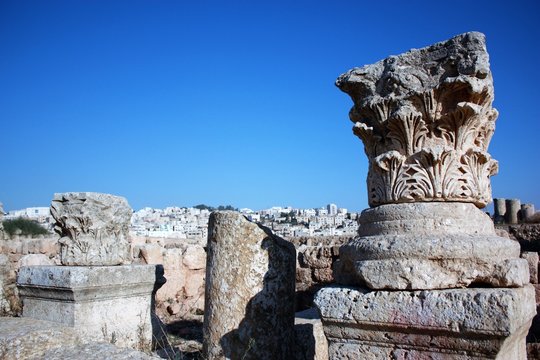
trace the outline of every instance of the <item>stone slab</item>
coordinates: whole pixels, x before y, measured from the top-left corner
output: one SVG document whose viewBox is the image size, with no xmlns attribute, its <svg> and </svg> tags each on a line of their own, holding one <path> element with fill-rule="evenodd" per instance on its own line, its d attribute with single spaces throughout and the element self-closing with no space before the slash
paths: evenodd
<svg viewBox="0 0 540 360">
<path fill-rule="evenodd" d="M 159 276 L 158 265 L 130 265 L 128 266 L 80 267 L 60 266 L 42 266 L 24 267 L 20 269 L 17 281 L 20 295 L 23 302 L 23 317 L 51 321 L 75 328 L 87 341 L 105 341 L 145 351 L 151 347 L 153 330 L 151 321 L 152 299 L 154 288 Z"/>
<path fill-rule="evenodd" d="M 27 318 L 4 317 L 0 319 L 0 359 L 21 359 L 43 358 L 44 353 L 49 349 L 65 346 L 74 345 L 80 343 L 79 335 L 71 328 L 50 322 Z"/>
<path fill-rule="evenodd" d="M 322 322 L 318 311 L 314 308 L 295 313 L 295 343 L 294 360 L 328 360 L 328 343 L 324 333 Z"/>
<path fill-rule="evenodd" d="M 415 259 L 390 259 L 386 260 L 375 260 L 359 261 L 355 263 L 355 272 L 357 276 L 351 283 L 363 283 L 371 289 L 411 290 L 430 289 L 444 289 L 457 287 L 480 286 L 511 287 L 519 287 L 529 283 L 529 270 L 527 262 L 522 259 L 493 260 L 489 262 L 475 259 L 453 259 L 437 260 Z M 342 284 L 351 281 L 342 275 L 339 280 Z"/>
<path fill-rule="evenodd" d="M 0 318 L 0 359 L 11 360 L 31 360 L 35 359 L 60 360 L 68 359 L 81 360 L 122 359 L 141 360 L 159 359 L 158 357 L 131 349 L 121 348 L 109 343 L 85 343 L 74 329 L 57 323 L 27 318 Z"/>
<path fill-rule="evenodd" d="M 525 359 L 525 336 L 535 313 L 534 289 L 530 284 L 522 288 L 511 289 L 481 288 L 413 291 L 371 291 L 367 289 L 340 287 L 324 288 L 317 293 L 315 303 L 320 310 L 326 336 L 328 338 L 330 359 L 356 358 L 367 359 L 409 358 L 420 359 L 503 359 L 508 360 Z"/>
<path fill-rule="evenodd" d="M 538 284 L 538 280 L 539 260 L 539 256 L 537 252 L 523 252 L 521 256 L 521 257 L 527 261 L 529 269 L 530 277 L 530 283 L 534 284 Z"/>
</svg>

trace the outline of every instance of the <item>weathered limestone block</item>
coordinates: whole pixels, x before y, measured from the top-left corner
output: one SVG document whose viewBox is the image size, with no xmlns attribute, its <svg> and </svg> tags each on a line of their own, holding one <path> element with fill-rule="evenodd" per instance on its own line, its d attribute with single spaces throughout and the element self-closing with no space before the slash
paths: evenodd
<svg viewBox="0 0 540 360">
<path fill-rule="evenodd" d="M 137 246 L 139 252 L 139 256 L 143 259 L 145 263 L 150 265 L 155 264 L 163 264 L 164 260 L 163 255 L 163 247 L 157 244 L 145 244 Z"/>
<path fill-rule="evenodd" d="M 27 318 L 8 317 L 0 318 L 0 359 L 11 359 L 15 360 L 32 359 L 45 359 L 44 354 L 47 350 L 64 346 L 74 345 L 81 342 L 79 335 L 72 329 L 66 326 L 62 326 L 57 323 Z"/>
<path fill-rule="evenodd" d="M 340 257 L 334 268 L 334 274 L 338 283 L 365 286 L 374 289 L 397 289 L 404 290 L 427 289 L 441 289 L 481 284 L 502 287 L 519 287 L 529 282 L 528 266 L 526 260 L 520 258 L 520 247 L 517 242 L 496 235 L 493 223 L 486 214 L 476 208 L 473 204 L 461 203 L 426 203 L 421 202 L 408 204 L 388 204 L 364 210 L 359 220 L 359 236 L 340 248 Z"/>
<path fill-rule="evenodd" d="M 27 254 L 29 255 L 25 255 L 19 259 L 18 264 L 18 268 L 26 266 L 52 265 L 55 265 L 53 261 L 46 255 L 42 254 Z"/>
<path fill-rule="evenodd" d="M 538 274 L 539 260 L 539 256 L 537 252 L 523 252 L 521 256 L 521 257 L 527 261 L 529 269 L 530 279 L 530 283 L 534 284 L 538 284 Z"/>
<path fill-rule="evenodd" d="M 162 358 L 151 354 L 127 348 L 121 348 L 108 343 L 98 342 L 100 343 L 92 343 L 64 346 L 48 350 L 38 359 L 57 360 L 63 360 L 67 359 L 74 360 L 101 360 L 105 359 L 124 360 L 161 360 Z"/>
<path fill-rule="evenodd" d="M 127 264 L 131 262 L 130 249 L 128 240 L 129 232 L 129 225 L 132 212 L 125 198 L 106 194 L 86 192 L 68 193 L 55 194 L 51 204 L 51 213 L 56 222 L 55 230 L 61 237 L 59 241 L 61 245 L 61 264 L 66 265 L 112 265 Z"/>
<path fill-rule="evenodd" d="M 315 301 L 321 313 L 326 336 L 329 342 L 329 359 L 492 359 L 507 360 L 526 359 L 525 335 L 536 312 L 534 301 L 534 289 L 531 284 L 524 287 L 512 289 L 484 288 L 419 291 L 371 291 L 367 289 L 338 287 L 321 289 L 317 294 Z"/>
<path fill-rule="evenodd" d="M 0 359 L 27 360 L 62 360 L 66 359 L 79 360 L 94 360 L 111 359 L 120 360 L 124 359 L 137 360 L 147 360 L 159 358 L 135 350 L 117 347 L 109 343 L 86 343 L 74 329 L 51 322 L 27 318 L 0 318 Z"/>
<path fill-rule="evenodd" d="M 143 350 L 147 350 L 151 348 L 153 331 L 151 322 L 152 296 L 159 272 L 156 266 L 148 265 L 127 265 L 123 266 L 99 266 L 95 267 L 73 266 L 36 266 L 20 268 L 17 280 L 20 296 L 23 302 L 23 317 L 51 321 L 75 328 L 85 341 L 101 341 L 112 342 L 119 346 Z"/>
<path fill-rule="evenodd" d="M 289 359 L 293 351 L 295 258 L 295 250 L 292 244 L 272 234 L 270 230 L 249 221 L 239 213 L 227 211 L 212 213 L 209 219 L 206 274 L 204 333 L 203 352 L 208 359 Z"/>
<path fill-rule="evenodd" d="M 489 177 L 497 173 L 498 165 L 487 152 L 498 114 L 492 106 L 493 96 L 493 83 L 483 33 L 470 32 L 422 49 L 414 49 L 397 56 L 392 56 L 374 64 L 352 69 L 338 78 L 336 84 L 340 89 L 350 95 L 354 103 L 349 115 L 354 124 L 354 132 L 364 143 L 369 162 L 368 184 L 369 204 L 373 206 L 391 203 L 429 201 L 448 201 L 471 202 L 482 208 L 491 201 L 491 188 Z"/>
<path fill-rule="evenodd" d="M 191 270 L 195 270 L 204 269 L 206 266 L 206 253 L 203 247 L 198 245 L 187 246 L 182 259 L 183 263 L 187 268 Z"/>
<path fill-rule="evenodd" d="M 185 286 L 186 282 L 186 273 L 181 265 L 183 249 L 177 248 L 172 249 L 167 249 L 164 251 L 163 258 L 164 275 L 167 281 L 158 291 L 156 294 L 156 301 L 161 302 L 171 299 L 175 299 Z"/>
<path fill-rule="evenodd" d="M 295 314 L 295 343 L 294 360 L 328 360 L 328 343 L 323 328 L 322 322 L 316 308 L 312 308 Z"/>
</svg>

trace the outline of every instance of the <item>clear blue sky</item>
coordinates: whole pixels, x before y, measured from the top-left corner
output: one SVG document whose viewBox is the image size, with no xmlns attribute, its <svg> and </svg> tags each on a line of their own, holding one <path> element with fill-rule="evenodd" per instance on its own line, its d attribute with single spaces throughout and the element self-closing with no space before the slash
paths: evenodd
<svg viewBox="0 0 540 360">
<path fill-rule="evenodd" d="M 352 101 L 332 84 L 339 74 L 356 67 L 474 30 L 486 33 L 495 83 L 495 106 L 500 113 L 490 152 L 500 163 L 500 172 L 492 181 L 495 197 L 517 197 L 540 206 L 538 138 L 540 134 L 540 25 L 540 1 L 266 1 L 21 1 L 1 0 L 0 5 L 0 145 L 1 152 L 0 199 L 6 210 L 35 206 L 48 206 L 54 192 L 93 191 L 124 195 L 133 208 L 226 204 L 257 209 L 273 206 L 318 207 L 331 202 L 356 211 L 367 207 L 365 180 L 368 166 L 361 141 L 353 136 L 348 114 Z"/>
</svg>

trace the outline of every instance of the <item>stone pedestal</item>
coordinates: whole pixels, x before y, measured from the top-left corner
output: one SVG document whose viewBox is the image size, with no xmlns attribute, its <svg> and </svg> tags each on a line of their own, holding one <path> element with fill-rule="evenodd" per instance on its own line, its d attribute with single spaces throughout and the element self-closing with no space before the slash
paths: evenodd
<svg viewBox="0 0 540 360">
<path fill-rule="evenodd" d="M 17 281 L 20 296 L 23 302 L 23 317 L 51 321 L 75 328 L 85 341 L 106 341 L 121 347 L 129 347 L 140 350 L 147 350 L 151 348 L 153 331 L 151 322 L 152 296 L 159 271 L 155 265 L 131 265 L 127 266 L 38 266 L 22 267 L 19 271 Z"/>
<path fill-rule="evenodd" d="M 334 269 L 334 275 L 339 283 L 346 284 L 362 285 L 372 289 L 416 290 L 421 289 L 441 289 L 474 286 L 519 287 L 529 282 L 528 262 L 520 257 L 520 243 L 496 235 L 493 223 L 487 215 L 469 203 L 408 203 L 383 205 L 363 211 L 359 219 L 359 236 L 340 248 L 340 257 Z"/>
<path fill-rule="evenodd" d="M 324 329 L 329 342 L 329 359 L 490 359 L 509 360 L 526 359 L 525 338 L 535 312 L 534 288 L 530 284 L 521 288 L 510 289 L 492 288 L 476 288 L 422 291 L 373 291 L 363 288 L 351 288 L 345 287 L 325 288 L 318 292 L 315 301 L 322 315 Z"/>
<path fill-rule="evenodd" d="M 359 236 L 340 248 L 340 259 L 334 270 L 336 281 L 355 288 L 331 288 L 320 290 L 315 301 L 321 313 L 331 359 L 526 359 L 525 336 L 535 311 L 534 291 L 529 282 L 528 263 L 519 257 L 519 244 L 496 235 L 492 221 L 480 210 L 491 201 L 490 177 L 498 172 L 498 162 L 487 152 L 498 113 L 492 106 L 494 89 L 484 35 L 473 31 L 421 49 L 415 49 L 360 68 L 350 70 L 338 78 L 336 85 L 350 96 L 355 104 L 348 115 L 354 123 L 353 131 L 363 142 L 369 165 L 367 188 L 370 208 L 364 211 L 359 220 Z M 505 203 L 507 222 L 517 222 L 518 205 L 508 199 Z M 497 203 L 496 214 L 501 217 L 502 204 Z"/>
</svg>

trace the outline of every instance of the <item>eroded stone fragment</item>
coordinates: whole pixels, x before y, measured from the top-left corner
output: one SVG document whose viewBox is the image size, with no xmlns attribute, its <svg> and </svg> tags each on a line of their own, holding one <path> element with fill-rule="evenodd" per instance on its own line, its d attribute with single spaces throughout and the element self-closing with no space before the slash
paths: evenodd
<svg viewBox="0 0 540 360">
<path fill-rule="evenodd" d="M 340 89 L 350 95 L 354 103 L 349 115 L 354 124 L 354 133 L 364 142 L 366 155 L 369 159 L 368 190 L 370 206 L 401 202 L 434 201 L 450 201 L 471 202 L 482 208 L 491 201 L 491 189 L 489 177 L 497 173 L 499 164 L 487 152 L 498 114 L 492 106 L 493 96 L 493 83 L 483 33 L 471 32 L 421 49 L 414 49 L 397 56 L 392 56 L 374 64 L 352 69 L 338 78 L 336 84 Z"/>
<path fill-rule="evenodd" d="M 61 264 L 66 265 L 112 265 L 127 264 L 131 262 L 130 250 L 128 241 L 130 220 L 132 211 L 125 198 L 106 194 L 87 192 L 55 194 L 51 204 L 51 213 L 56 221 L 55 230 L 61 237 L 59 241 L 61 245 Z"/>
<path fill-rule="evenodd" d="M 294 326 L 295 249 L 292 244 L 272 234 L 270 230 L 248 220 L 240 213 L 228 211 L 213 212 L 209 219 L 206 274 L 205 308 L 204 331 L 204 352 L 207 359 L 290 359 L 293 351 Z"/>
</svg>

